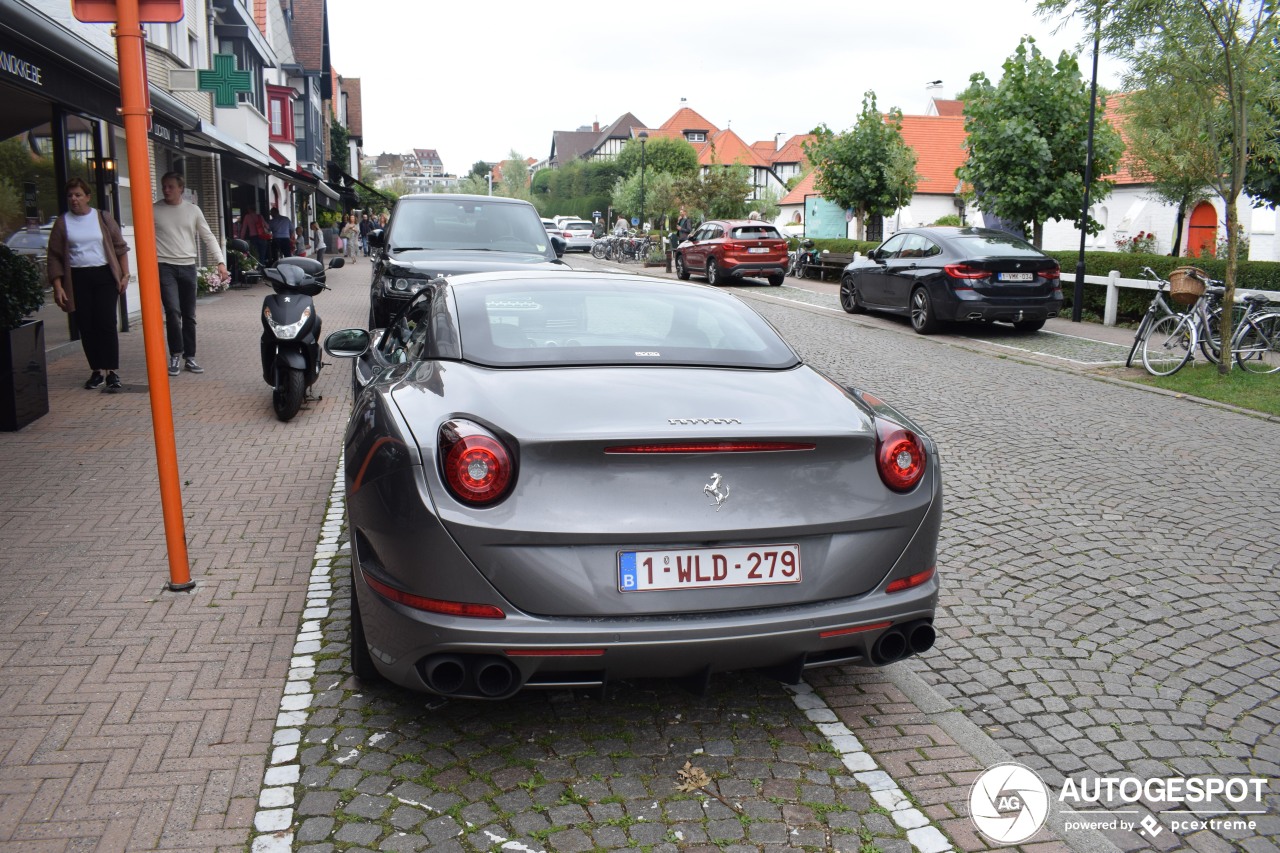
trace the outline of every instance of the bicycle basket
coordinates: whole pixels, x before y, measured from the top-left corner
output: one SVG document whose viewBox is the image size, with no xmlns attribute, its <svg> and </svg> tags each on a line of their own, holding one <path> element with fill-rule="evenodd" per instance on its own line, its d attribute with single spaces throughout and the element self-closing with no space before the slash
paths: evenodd
<svg viewBox="0 0 1280 853">
<path fill-rule="evenodd" d="M 1205 283 L 1203 279 L 1207 277 L 1205 272 L 1194 267 L 1181 267 L 1174 270 L 1169 276 L 1170 286 L 1169 294 L 1172 300 L 1180 304 L 1189 305 L 1195 302 L 1205 293 Z"/>
</svg>

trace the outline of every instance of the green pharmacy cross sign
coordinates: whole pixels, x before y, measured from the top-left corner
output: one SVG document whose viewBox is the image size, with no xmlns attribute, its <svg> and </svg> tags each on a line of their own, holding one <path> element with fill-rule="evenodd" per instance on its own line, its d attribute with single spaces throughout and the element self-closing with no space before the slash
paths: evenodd
<svg viewBox="0 0 1280 853">
<path fill-rule="evenodd" d="M 237 92 L 252 92 L 252 78 L 250 72 L 237 70 L 235 56 L 230 54 L 215 54 L 213 58 L 214 66 L 213 70 L 198 70 L 198 88 L 202 91 L 210 91 L 214 93 L 216 106 L 222 108 L 234 108 L 238 105 Z"/>
</svg>

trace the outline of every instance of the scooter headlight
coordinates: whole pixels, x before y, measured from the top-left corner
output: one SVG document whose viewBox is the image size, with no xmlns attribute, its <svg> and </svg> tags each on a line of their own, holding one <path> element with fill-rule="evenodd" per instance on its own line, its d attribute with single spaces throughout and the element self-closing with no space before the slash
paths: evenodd
<svg viewBox="0 0 1280 853">
<path fill-rule="evenodd" d="M 296 322 L 289 324 L 279 324 L 274 321 L 269 308 L 264 310 L 264 317 L 276 338 L 287 340 L 295 338 L 302 330 L 312 315 L 312 309 L 309 305 L 303 311 L 301 318 Z"/>
</svg>

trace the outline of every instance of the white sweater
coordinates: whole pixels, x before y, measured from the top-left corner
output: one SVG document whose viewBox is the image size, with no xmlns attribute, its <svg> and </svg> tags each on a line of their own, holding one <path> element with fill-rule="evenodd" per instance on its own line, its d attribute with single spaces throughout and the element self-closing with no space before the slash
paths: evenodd
<svg viewBox="0 0 1280 853">
<path fill-rule="evenodd" d="M 153 205 L 158 262 L 176 265 L 190 266 L 197 264 L 197 252 L 195 240 L 199 239 L 216 264 L 225 264 L 225 257 L 201 210 L 195 205 L 185 201 L 177 205 L 170 205 L 161 199 Z"/>
</svg>

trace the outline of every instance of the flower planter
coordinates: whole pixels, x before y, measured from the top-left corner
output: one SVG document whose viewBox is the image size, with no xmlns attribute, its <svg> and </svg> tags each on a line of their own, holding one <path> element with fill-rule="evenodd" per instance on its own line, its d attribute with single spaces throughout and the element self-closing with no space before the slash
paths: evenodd
<svg viewBox="0 0 1280 853">
<path fill-rule="evenodd" d="M 37 320 L 25 323 L 8 332 L 0 332 L 0 431 L 17 431 L 49 412 L 47 378 L 43 321 Z"/>
</svg>

